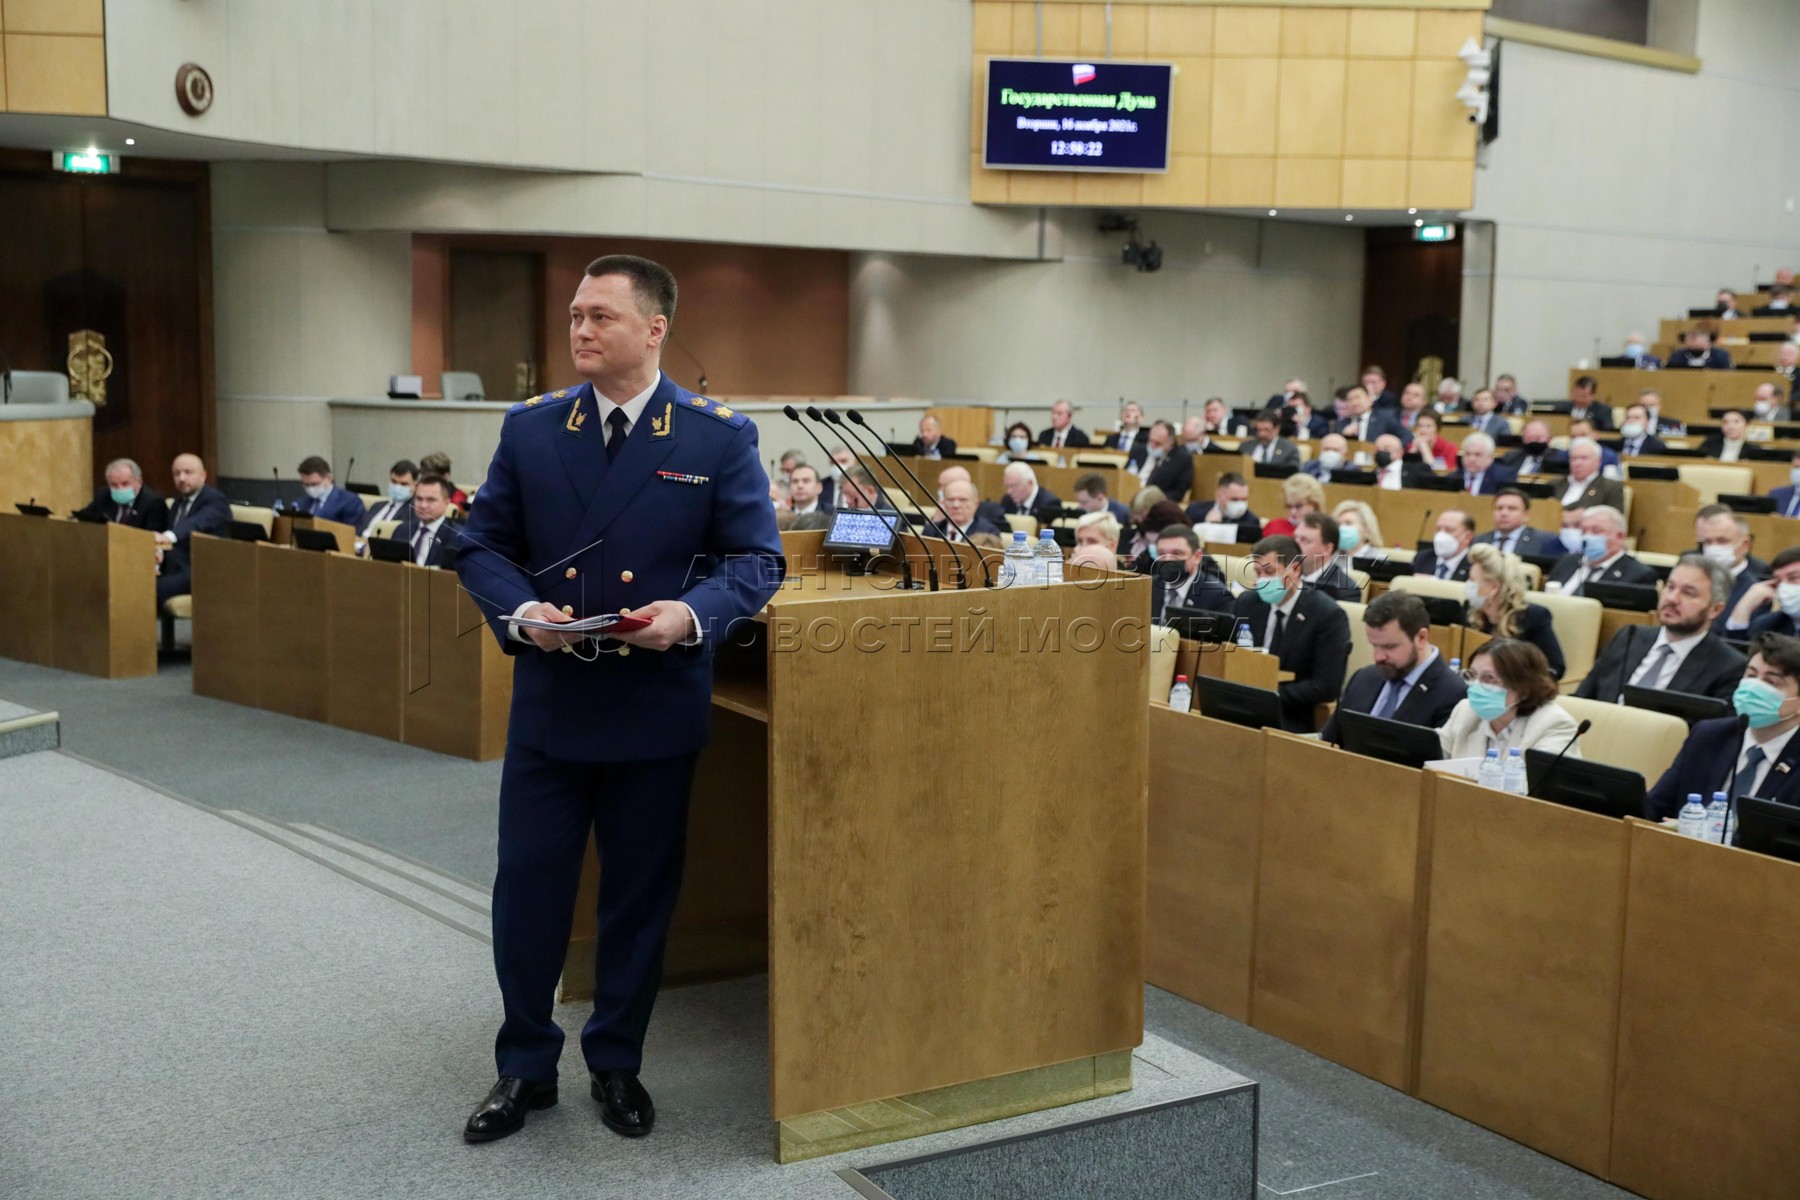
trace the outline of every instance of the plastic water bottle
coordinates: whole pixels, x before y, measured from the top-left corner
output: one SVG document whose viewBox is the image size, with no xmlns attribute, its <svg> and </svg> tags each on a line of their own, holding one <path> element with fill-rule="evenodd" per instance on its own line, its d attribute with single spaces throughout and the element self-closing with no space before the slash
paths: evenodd
<svg viewBox="0 0 1800 1200">
<path fill-rule="evenodd" d="M 1192 694 L 1187 675 L 1177 675 L 1172 686 L 1168 702 L 1172 709 L 1185 712 L 1191 709 Z"/>
<path fill-rule="evenodd" d="M 1236 636 L 1236 645 L 1239 649 L 1248 650 L 1257 649 L 1247 621 L 1240 621 Z"/>
<path fill-rule="evenodd" d="M 1041 531 L 1036 551 L 1036 566 L 1040 576 L 1037 581 L 1040 585 L 1062 583 L 1064 562 L 1061 550 L 1050 530 L 1046 528 Z"/>
<path fill-rule="evenodd" d="M 1706 833 L 1705 840 L 1724 845 L 1725 826 L 1729 810 L 1729 798 L 1725 792 L 1717 791 L 1712 794 L 1712 799 L 1706 810 Z"/>
<path fill-rule="evenodd" d="M 1478 768 L 1477 781 L 1480 785 L 1498 790 L 1504 789 L 1504 770 L 1498 748 L 1490 748 Z"/>
<path fill-rule="evenodd" d="M 1449 660 L 1448 669 L 1451 674 L 1460 677 L 1461 669 L 1461 658 L 1453 658 Z"/>
<path fill-rule="evenodd" d="M 1013 540 L 1006 550 L 1000 568 L 999 583 L 1001 587 L 1018 587 L 1031 586 L 1037 573 L 1035 558 L 1024 531 L 1018 530 L 1013 532 Z"/>
<path fill-rule="evenodd" d="M 1521 749 L 1513 748 L 1509 752 L 1504 764 L 1502 779 L 1504 792 L 1522 796 L 1528 794 L 1528 782 L 1526 766 Z"/>
<path fill-rule="evenodd" d="M 1689 794 L 1678 816 L 1678 831 L 1680 835 L 1699 840 L 1705 839 L 1707 819 L 1706 809 L 1702 806 L 1700 794 Z"/>
</svg>

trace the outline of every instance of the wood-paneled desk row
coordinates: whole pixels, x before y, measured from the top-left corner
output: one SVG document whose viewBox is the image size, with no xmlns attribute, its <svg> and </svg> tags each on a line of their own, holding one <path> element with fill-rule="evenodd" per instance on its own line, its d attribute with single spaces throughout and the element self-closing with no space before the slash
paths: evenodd
<svg viewBox="0 0 1800 1200">
<path fill-rule="evenodd" d="M 1252 730 L 1152 705 L 1146 973 L 1149 981 L 1655 1200 L 1788 1200 L 1800 1190 L 1800 1051 L 1800 865 L 1686 838 L 1649 823 L 1606 818 L 1355 755 L 1279 732 Z"/>
<path fill-rule="evenodd" d="M 1661 413 L 1685 424 L 1709 422 L 1712 408 L 1735 407 L 1751 408 L 1756 388 L 1765 381 L 1775 383 L 1784 393 L 1789 390 L 1785 378 L 1771 370 L 1646 370 L 1631 368 L 1570 369 L 1568 379 L 1572 390 L 1575 380 L 1588 375 L 1597 381 L 1597 397 L 1615 410 L 1615 420 L 1622 420 L 1623 410 L 1646 389 L 1656 390 L 1662 397 Z"/>
<path fill-rule="evenodd" d="M 0 641 L 0 656 L 107 678 L 146 676 L 156 672 L 156 623 L 155 608 L 156 540 L 150 532 L 115 524 L 95 524 L 55 518 L 0 513 Z"/>
</svg>

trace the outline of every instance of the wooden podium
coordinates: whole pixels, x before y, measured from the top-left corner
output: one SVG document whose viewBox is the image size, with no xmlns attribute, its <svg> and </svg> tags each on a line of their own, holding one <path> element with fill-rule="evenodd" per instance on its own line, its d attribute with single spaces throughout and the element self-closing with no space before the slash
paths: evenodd
<svg viewBox="0 0 1800 1200">
<path fill-rule="evenodd" d="M 771 1102 L 781 1161 L 791 1161 L 1128 1090 L 1131 1049 L 1141 1042 L 1147 769 L 1148 579 L 1124 574 L 1048 587 L 968 590 L 898 591 L 893 576 L 846 576 L 820 554 L 821 533 L 784 534 L 790 578 L 762 613 L 719 647 L 712 742 L 702 755 L 693 798 L 685 888 L 671 937 L 667 982 L 769 972 Z M 597 868 L 590 848 L 564 979 L 565 1000 L 592 993 Z"/>
<path fill-rule="evenodd" d="M 0 513 L 0 602 L 0 656 L 106 678 L 148 676 L 156 673 L 155 538 L 150 532 L 113 523 L 101 524 Z"/>
</svg>

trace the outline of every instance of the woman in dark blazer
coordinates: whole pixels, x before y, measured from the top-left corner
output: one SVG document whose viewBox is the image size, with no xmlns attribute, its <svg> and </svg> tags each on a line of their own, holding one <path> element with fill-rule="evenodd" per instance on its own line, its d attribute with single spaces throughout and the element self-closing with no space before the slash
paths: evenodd
<svg viewBox="0 0 1800 1200">
<path fill-rule="evenodd" d="M 1469 573 L 1466 585 L 1468 607 L 1465 622 L 1469 627 L 1496 637 L 1513 638 L 1533 645 L 1543 652 L 1553 678 L 1560 681 L 1567 665 L 1554 630 L 1552 616 L 1547 608 L 1529 603 L 1523 573 L 1491 544 L 1474 544 L 1469 551 Z"/>
</svg>

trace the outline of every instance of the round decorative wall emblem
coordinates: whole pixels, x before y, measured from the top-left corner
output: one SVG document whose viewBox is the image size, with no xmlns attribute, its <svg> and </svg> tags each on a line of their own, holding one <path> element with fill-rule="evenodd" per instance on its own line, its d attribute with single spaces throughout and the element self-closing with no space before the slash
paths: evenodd
<svg viewBox="0 0 1800 1200">
<path fill-rule="evenodd" d="M 175 86 L 178 102 L 183 111 L 191 116 L 197 117 L 204 114 L 210 107 L 214 97 L 213 85 L 209 74 L 195 62 L 181 65 L 177 73 Z"/>
</svg>

